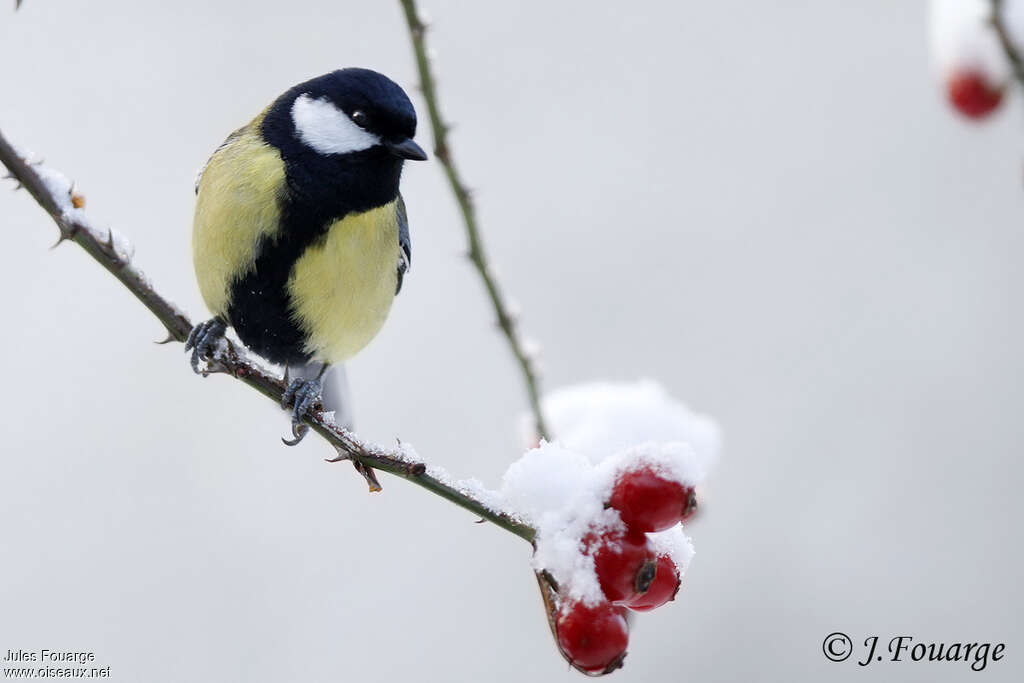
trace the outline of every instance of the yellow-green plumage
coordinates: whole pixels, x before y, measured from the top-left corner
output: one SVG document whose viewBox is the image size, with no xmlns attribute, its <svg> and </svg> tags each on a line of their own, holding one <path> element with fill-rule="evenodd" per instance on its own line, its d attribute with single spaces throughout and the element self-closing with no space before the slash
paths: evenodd
<svg viewBox="0 0 1024 683">
<path fill-rule="evenodd" d="M 398 263 L 400 258 L 399 227 L 395 201 L 332 221 L 325 234 L 306 249 L 293 264 L 286 286 L 290 305 L 289 316 L 305 334 L 304 352 L 316 360 L 332 364 L 345 361 L 366 346 L 380 330 L 388 314 L 396 292 Z M 193 259 L 201 294 L 211 312 L 237 326 L 229 317 L 233 286 L 254 269 L 262 242 L 278 238 L 281 230 L 281 204 L 285 190 L 285 167 L 279 151 L 265 142 L 258 131 L 263 115 L 231 135 L 209 160 L 197 186 L 198 195 L 193 232 Z"/>
<path fill-rule="evenodd" d="M 231 284 L 251 271 L 255 261 L 259 240 L 278 233 L 281 218 L 280 195 L 284 188 L 285 170 L 279 151 L 263 141 L 257 131 L 262 115 L 247 126 L 234 132 L 210 159 L 199 180 L 192 242 L 194 266 L 201 294 L 209 310 L 216 316 L 227 317 Z"/>
<path fill-rule="evenodd" d="M 292 431 L 298 441 L 303 433 L 299 423 L 319 405 L 328 410 L 343 409 L 336 393 L 322 394 L 328 366 L 346 361 L 365 347 L 382 328 L 412 260 L 408 215 L 399 189 L 404 162 L 428 157 L 415 141 L 416 113 L 408 97 L 397 83 L 370 69 L 350 68 L 336 70 L 296 85 L 280 95 L 255 120 L 231 134 L 214 153 L 196 182 L 197 201 L 193 231 L 193 259 L 201 293 L 214 318 L 195 325 L 185 343 L 194 370 L 200 372 L 200 362 L 214 357 L 229 326 L 249 350 L 269 361 L 296 370 L 282 397 L 282 405 L 292 405 Z"/>
<path fill-rule="evenodd" d="M 339 363 L 353 356 L 370 342 L 383 326 L 396 292 L 399 253 L 398 224 L 395 202 L 362 213 L 347 216 L 332 224 L 324 241 L 309 247 L 296 263 L 287 285 L 294 307 L 294 316 L 307 334 L 306 351 L 318 359 L 333 363 Z"/>
</svg>

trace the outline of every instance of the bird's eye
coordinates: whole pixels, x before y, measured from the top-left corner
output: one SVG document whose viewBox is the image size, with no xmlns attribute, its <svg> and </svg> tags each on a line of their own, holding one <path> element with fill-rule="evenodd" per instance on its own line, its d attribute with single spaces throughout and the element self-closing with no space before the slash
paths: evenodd
<svg viewBox="0 0 1024 683">
<path fill-rule="evenodd" d="M 358 125 L 365 128 L 368 122 L 368 116 L 364 112 L 360 110 L 355 110 L 351 115 L 351 119 Z"/>
</svg>

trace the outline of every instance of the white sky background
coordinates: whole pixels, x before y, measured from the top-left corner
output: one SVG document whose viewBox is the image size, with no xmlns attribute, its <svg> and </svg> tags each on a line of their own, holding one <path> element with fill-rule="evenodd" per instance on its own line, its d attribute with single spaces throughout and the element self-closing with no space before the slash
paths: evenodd
<svg viewBox="0 0 1024 683">
<path fill-rule="evenodd" d="M 477 194 L 485 237 L 507 288 L 523 306 L 525 331 L 543 342 L 546 385 L 651 376 L 724 427 L 726 447 L 701 520 L 689 528 L 697 551 L 677 602 L 634 623 L 626 669 L 612 680 L 964 680 L 966 664 L 832 664 L 820 652 L 826 634 L 1007 642 L 1007 657 L 986 670 L 985 681 L 1018 680 L 1024 670 L 1020 549 L 1024 376 L 1020 361 L 1024 238 L 1024 139 L 1018 100 L 981 127 L 953 117 L 931 78 L 924 2 L 716 3 L 461 3 L 429 1 L 444 110 L 455 123 L 454 153 Z M 575 681 L 550 638 L 523 542 L 412 486 L 383 476 L 384 493 L 371 497 L 349 465 L 324 465 L 328 450 L 314 437 L 293 451 L 278 445 L 288 419 L 258 394 L 224 378 L 196 379 L 179 346 L 153 346 L 161 327 L 108 275 L 71 244 L 49 253 L 57 229 L 26 195 L 1 191 L 4 384 L 0 493 L 0 649 L 92 649 L 118 680 L 321 681 L 338 680 Z M 0 12 L 0 129 L 78 181 L 94 220 L 114 225 L 135 243 L 137 261 L 163 291 L 197 318 L 204 316 L 188 253 L 194 173 L 220 141 L 291 84 L 339 66 L 368 65 L 412 88 L 415 70 L 397 2 L 144 2 L 27 0 L 20 13 Z M 478 476 L 492 487 L 517 453 L 521 384 L 466 260 L 458 216 L 436 163 L 410 164 L 403 185 L 410 213 L 415 264 L 383 333 L 350 366 L 360 432 L 381 442 L 399 436 L 457 476 Z"/>
</svg>

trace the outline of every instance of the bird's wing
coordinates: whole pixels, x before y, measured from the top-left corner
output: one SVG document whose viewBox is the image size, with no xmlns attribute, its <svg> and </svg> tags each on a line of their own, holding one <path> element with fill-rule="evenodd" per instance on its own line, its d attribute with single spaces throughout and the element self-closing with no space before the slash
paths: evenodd
<svg viewBox="0 0 1024 683">
<path fill-rule="evenodd" d="M 260 243 L 280 231 L 280 207 L 279 198 L 285 187 L 285 167 L 278 151 L 264 142 L 255 125 L 251 124 L 232 135 L 209 160 L 200 180 L 193 231 L 193 259 L 200 290 L 209 309 L 216 315 L 225 315 L 230 304 L 230 288 L 235 281 L 245 276 L 254 266 Z"/>
<path fill-rule="evenodd" d="M 397 265 L 397 280 L 396 295 L 400 292 L 405 274 L 411 267 L 411 241 L 409 230 L 408 219 L 404 200 L 400 194 L 399 194 L 396 204 L 396 210 L 398 222 L 398 233 L 400 250 L 399 261 Z"/>
<path fill-rule="evenodd" d="M 209 166 L 214 157 L 226 147 L 250 129 L 250 124 L 232 132 L 213 152 L 208 160 L 199 170 L 195 178 L 194 185 L 194 192 L 198 195 L 202 178 L 204 173 Z"/>
</svg>

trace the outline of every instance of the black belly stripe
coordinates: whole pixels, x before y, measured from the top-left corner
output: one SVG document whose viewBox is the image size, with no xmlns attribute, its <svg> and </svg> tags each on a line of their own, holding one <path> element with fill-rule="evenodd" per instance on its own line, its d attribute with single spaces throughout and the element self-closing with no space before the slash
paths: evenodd
<svg viewBox="0 0 1024 683">
<path fill-rule="evenodd" d="M 261 246 L 254 270 L 233 284 L 230 296 L 229 319 L 244 344 L 254 352 L 274 363 L 305 363 L 311 359 L 304 349 L 306 334 L 293 319 L 286 285 L 295 262 L 306 248 L 316 240 L 300 240 L 286 236 L 276 241 L 267 240 Z"/>
<path fill-rule="evenodd" d="M 296 262 L 310 246 L 324 239 L 329 226 L 342 217 L 385 205 L 397 197 L 402 162 L 378 147 L 350 155 L 325 157 L 302 147 L 289 147 L 282 151 L 286 163 L 287 193 L 281 204 L 281 230 L 275 238 L 266 239 L 260 244 L 254 268 L 231 286 L 228 319 L 245 346 L 273 363 L 306 363 L 312 358 L 305 350 L 307 334 L 294 319 L 287 284 Z"/>
</svg>

